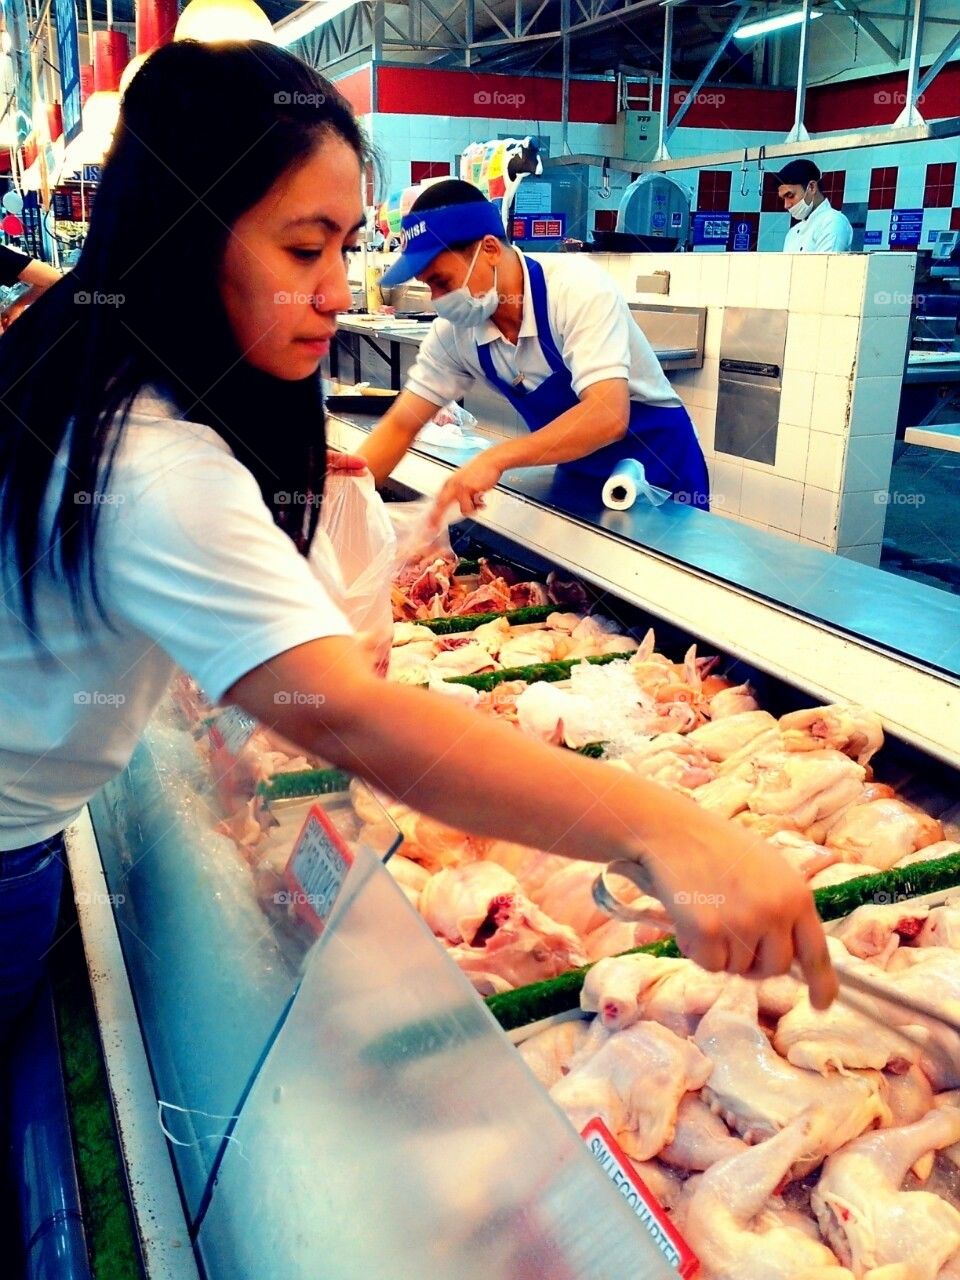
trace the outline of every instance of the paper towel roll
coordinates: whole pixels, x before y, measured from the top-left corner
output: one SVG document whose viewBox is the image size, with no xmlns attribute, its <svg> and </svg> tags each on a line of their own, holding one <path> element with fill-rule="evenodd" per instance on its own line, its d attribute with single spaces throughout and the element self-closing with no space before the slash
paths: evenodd
<svg viewBox="0 0 960 1280">
<path fill-rule="evenodd" d="M 652 485 L 646 480 L 644 465 L 635 459 L 627 458 L 618 463 L 605 483 L 602 492 L 602 503 L 609 509 L 619 511 L 630 509 L 639 498 L 643 498 L 655 506 L 661 505 L 670 496 L 670 492 Z"/>
</svg>

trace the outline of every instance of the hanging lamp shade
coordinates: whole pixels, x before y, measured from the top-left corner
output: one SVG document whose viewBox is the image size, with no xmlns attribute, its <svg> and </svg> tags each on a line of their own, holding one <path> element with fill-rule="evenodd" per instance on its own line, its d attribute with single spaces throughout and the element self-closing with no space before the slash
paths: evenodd
<svg viewBox="0 0 960 1280">
<path fill-rule="evenodd" d="M 122 100 L 131 81 L 147 59 L 147 53 L 138 53 L 126 66 L 120 79 L 119 88 L 119 93 Z"/>
<path fill-rule="evenodd" d="M 276 44 L 276 38 L 271 22 L 262 9 L 252 0 L 191 0 L 179 17 L 174 36 L 175 40 L 192 39 L 207 43 L 260 40 Z"/>
<path fill-rule="evenodd" d="M 98 164 L 102 162 L 110 147 L 120 113 L 120 94 L 116 91 L 97 91 L 90 96 L 83 108 L 83 130 L 69 145 L 66 151 L 66 166 L 69 171 L 77 170 L 85 164 Z"/>
<path fill-rule="evenodd" d="M 125 34 L 114 29 L 95 31 L 94 38 L 93 66 L 94 70 L 94 88 L 96 92 L 114 92 L 118 90 L 122 72 L 129 59 L 129 44 Z"/>
</svg>

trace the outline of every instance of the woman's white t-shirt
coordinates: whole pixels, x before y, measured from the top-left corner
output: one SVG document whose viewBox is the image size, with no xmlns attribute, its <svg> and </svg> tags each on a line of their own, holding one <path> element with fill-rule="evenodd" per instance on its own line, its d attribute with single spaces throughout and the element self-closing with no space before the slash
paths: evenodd
<svg viewBox="0 0 960 1280">
<path fill-rule="evenodd" d="M 308 562 L 274 522 L 254 478 L 214 430 L 176 418 L 176 407 L 156 391 L 143 390 L 134 403 L 106 491 L 89 497 L 101 507 L 96 546 L 98 582 L 108 621 L 91 607 L 83 623 L 74 616 L 65 587 L 40 577 L 36 603 L 45 662 L 20 617 L 10 556 L 4 554 L 0 630 L 0 850 L 17 848 L 56 834 L 77 816 L 86 801 L 127 763 L 176 666 L 183 667 L 215 702 L 243 675 L 290 648 L 323 637 L 349 635 L 353 630 L 335 599 L 341 580 L 324 536 Z M 44 525 L 48 528 L 63 485 L 67 459 L 58 457 L 48 493 Z"/>
</svg>

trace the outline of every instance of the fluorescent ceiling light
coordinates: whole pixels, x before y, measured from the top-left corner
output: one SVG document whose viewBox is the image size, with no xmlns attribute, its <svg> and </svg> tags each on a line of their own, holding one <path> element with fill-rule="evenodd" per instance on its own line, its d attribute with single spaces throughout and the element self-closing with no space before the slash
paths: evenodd
<svg viewBox="0 0 960 1280">
<path fill-rule="evenodd" d="M 766 18 L 740 26 L 734 34 L 735 39 L 748 39 L 800 24 L 805 20 L 803 10 L 796 10 L 778 16 Z M 810 21 L 823 16 L 822 12 L 818 10 L 810 10 Z"/>
<path fill-rule="evenodd" d="M 288 17 L 281 20 L 274 28 L 278 44 L 284 47 L 288 46 L 319 27 L 324 23 L 353 7 L 357 0 L 312 0 L 314 2 L 305 4 Z"/>
</svg>

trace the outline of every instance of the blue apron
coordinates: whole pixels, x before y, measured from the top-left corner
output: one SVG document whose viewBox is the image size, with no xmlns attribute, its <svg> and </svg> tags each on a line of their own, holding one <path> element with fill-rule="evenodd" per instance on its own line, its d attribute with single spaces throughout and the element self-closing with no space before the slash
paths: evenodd
<svg viewBox="0 0 960 1280">
<path fill-rule="evenodd" d="M 643 464 L 648 482 L 669 491 L 676 500 L 708 511 L 709 480 L 704 456 L 688 413 L 682 406 L 663 406 L 631 401 L 628 431 L 622 439 L 603 447 L 581 459 L 558 467 L 559 473 L 605 481 L 619 461 L 632 457 Z M 495 372 L 489 344 L 477 344 L 478 359 L 487 380 L 503 394 L 533 432 L 539 430 L 580 402 L 572 387 L 572 378 L 554 342 L 548 314 L 546 285 L 542 265 L 528 257 L 527 266 L 541 351 L 552 372 L 537 388 L 528 390 L 505 381 Z"/>
</svg>

